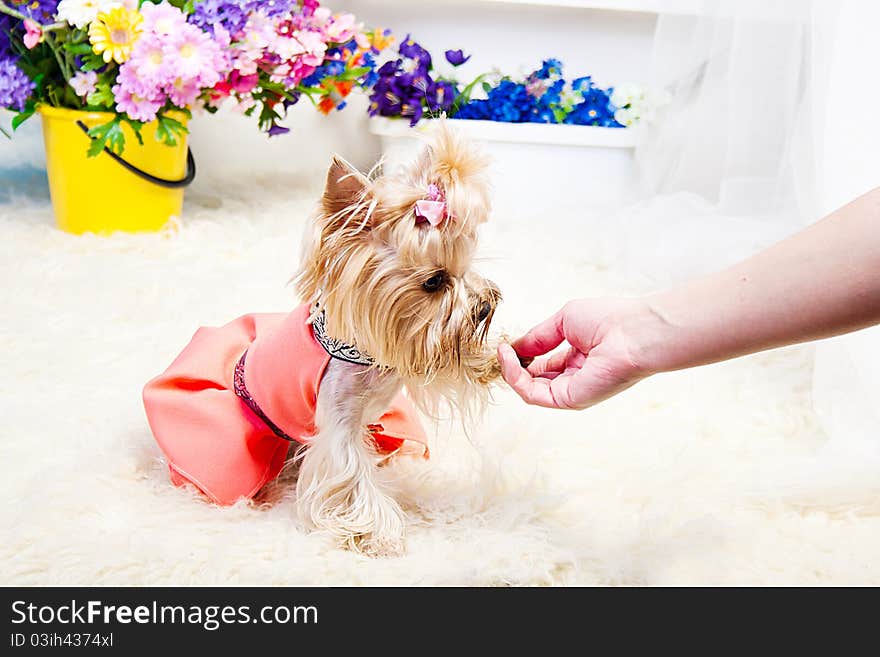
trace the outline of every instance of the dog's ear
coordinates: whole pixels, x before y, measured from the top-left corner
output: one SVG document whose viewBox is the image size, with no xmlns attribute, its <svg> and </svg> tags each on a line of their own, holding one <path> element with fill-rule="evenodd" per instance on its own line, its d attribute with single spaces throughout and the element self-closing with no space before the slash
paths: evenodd
<svg viewBox="0 0 880 657">
<path fill-rule="evenodd" d="M 332 216 L 350 207 L 356 206 L 367 196 L 369 188 L 369 180 L 355 168 L 339 156 L 334 155 L 328 172 L 324 194 L 322 200 L 323 208 L 326 215 Z"/>
</svg>

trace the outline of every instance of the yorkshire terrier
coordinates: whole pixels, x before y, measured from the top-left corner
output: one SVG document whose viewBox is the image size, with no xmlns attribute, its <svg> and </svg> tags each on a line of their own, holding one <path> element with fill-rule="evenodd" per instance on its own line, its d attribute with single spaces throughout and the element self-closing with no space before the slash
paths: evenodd
<svg viewBox="0 0 880 657">
<path fill-rule="evenodd" d="M 168 370 L 148 384 L 143 395 L 150 424 L 168 460 L 174 482 L 193 484 L 221 504 L 252 496 L 282 469 L 290 439 L 301 443 L 295 501 L 299 515 L 307 527 L 331 533 L 342 545 L 372 555 L 401 553 L 404 546 L 405 516 L 380 468 L 389 455 L 421 447 L 427 455 L 426 440 L 413 406 L 431 415 L 444 400 L 467 414 L 485 399 L 487 387 L 500 373 L 493 345 L 488 344 L 487 331 L 501 296 L 497 286 L 473 271 L 478 226 L 488 219 L 490 207 L 486 157 L 447 124 L 442 124 L 413 165 L 376 176 L 365 176 L 337 156 L 331 163 L 320 207 L 309 227 L 296 286 L 305 303 L 289 315 L 248 315 L 220 328 L 202 328 Z"/>
</svg>

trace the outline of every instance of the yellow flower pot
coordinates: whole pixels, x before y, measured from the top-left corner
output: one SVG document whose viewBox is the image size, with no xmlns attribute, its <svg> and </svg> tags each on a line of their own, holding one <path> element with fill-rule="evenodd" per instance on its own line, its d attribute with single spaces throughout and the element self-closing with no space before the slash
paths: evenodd
<svg viewBox="0 0 880 657">
<path fill-rule="evenodd" d="M 156 122 L 145 124 L 141 132 L 144 144 L 140 145 L 130 127 L 123 122 L 122 128 L 126 138 L 125 150 L 121 157 L 114 157 L 106 151 L 93 158 L 86 157 L 91 138 L 82 130 L 111 121 L 113 114 L 40 106 L 39 111 L 42 118 L 50 193 L 58 228 L 73 233 L 92 232 L 106 235 L 116 231 L 140 232 L 160 230 L 172 216 L 179 216 L 182 208 L 184 188 L 194 177 L 195 169 L 184 138 L 179 138 L 176 146 L 168 146 L 155 140 Z M 182 114 L 168 114 L 184 124 L 186 119 Z"/>
</svg>

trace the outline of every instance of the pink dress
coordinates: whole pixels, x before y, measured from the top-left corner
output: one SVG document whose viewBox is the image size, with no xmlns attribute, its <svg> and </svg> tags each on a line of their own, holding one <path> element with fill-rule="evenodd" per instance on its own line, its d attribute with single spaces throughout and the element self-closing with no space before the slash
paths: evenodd
<svg viewBox="0 0 880 657">
<path fill-rule="evenodd" d="M 176 485 L 193 484 L 215 502 L 225 505 L 254 496 L 264 485 L 278 475 L 286 459 L 290 440 L 305 444 L 317 431 L 314 420 L 318 388 L 331 356 L 314 335 L 308 320 L 309 307 L 303 304 L 289 314 L 254 314 L 242 316 L 223 327 L 200 327 L 188 345 L 166 371 L 146 384 L 142 395 L 150 427 L 169 464 L 172 480 Z M 412 404 L 400 393 L 384 414 L 368 427 L 379 451 L 387 454 L 412 446 L 427 457 L 427 438 Z"/>
</svg>

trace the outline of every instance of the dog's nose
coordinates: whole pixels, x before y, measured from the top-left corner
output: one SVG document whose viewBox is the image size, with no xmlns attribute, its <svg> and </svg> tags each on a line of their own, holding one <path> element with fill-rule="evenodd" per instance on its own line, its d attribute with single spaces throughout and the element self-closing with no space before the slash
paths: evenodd
<svg viewBox="0 0 880 657">
<path fill-rule="evenodd" d="M 486 319 L 489 315 L 492 309 L 490 302 L 484 301 L 481 305 L 479 310 L 478 317 L 478 321 L 481 322 Z"/>
</svg>

